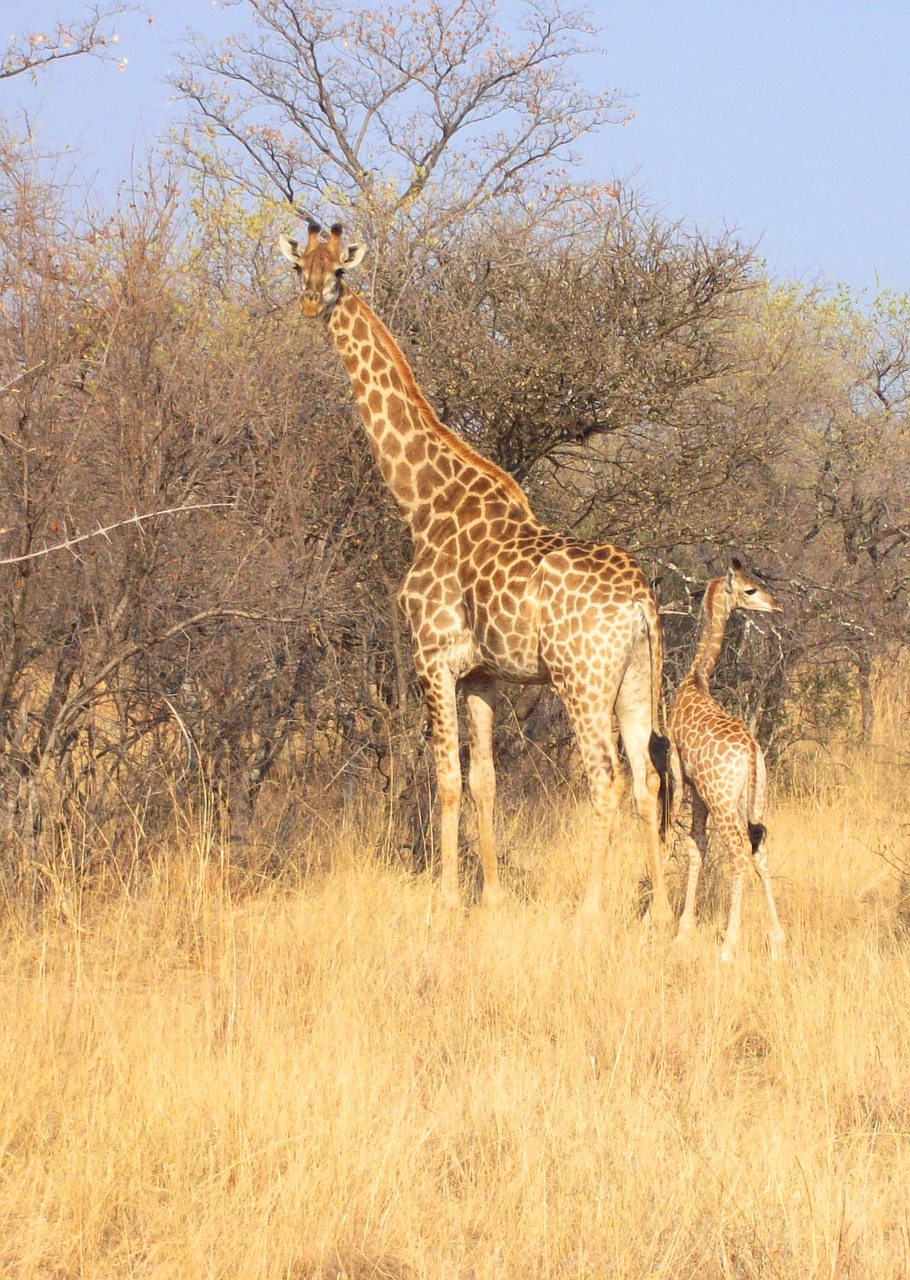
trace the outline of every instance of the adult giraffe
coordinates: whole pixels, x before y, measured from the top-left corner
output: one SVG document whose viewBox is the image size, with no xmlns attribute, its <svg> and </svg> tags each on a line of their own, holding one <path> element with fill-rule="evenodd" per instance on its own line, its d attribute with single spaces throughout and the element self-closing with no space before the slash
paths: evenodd
<svg viewBox="0 0 910 1280">
<path fill-rule="evenodd" d="M 750 861 L 762 881 L 770 922 L 768 938 L 773 958 L 778 958 L 786 938 L 777 914 L 764 842 L 763 810 L 767 776 L 761 748 L 742 720 L 724 711 L 709 692 L 709 682 L 722 646 L 726 623 L 735 609 L 779 613 L 780 607 L 772 595 L 749 576 L 735 558 L 727 574 L 708 581 L 701 607 L 698 643 L 694 659 L 672 702 L 669 725 L 682 776 L 692 802 L 691 834 L 687 838 L 689 870 L 685 903 L 678 929 L 680 941 L 694 929 L 697 882 L 707 846 L 707 819 L 709 814 L 728 851 L 732 870 L 730 902 L 727 927 L 720 955 L 723 961 L 731 960 L 739 938 L 744 880 Z M 677 786 L 677 802 L 682 798 L 683 786 Z"/>
<path fill-rule="evenodd" d="M 648 581 L 625 551 L 572 538 L 541 526 L 517 482 L 438 421 L 388 328 L 344 281 L 344 273 L 362 261 L 363 246 L 345 246 L 338 223 L 325 238 L 318 224 L 310 223 L 305 244 L 282 236 L 279 245 L 301 278 L 303 315 L 322 318 L 349 375 L 374 458 L 412 536 L 415 556 L 398 595 L 413 634 L 415 663 L 431 722 L 440 806 L 441 889 L 445 905 L 459 905 L 457 838 L 461 794 L 456 687 L 460 681 L 466 693 L 470 746 L 469 787 L 477 809 L 484 903 L 493 904 L 501 898 L 493 829 L 495 786 L 492 737 L 496 681 L 553 685 L 567 708 L 586 767 L 596 823 L 584 907 L 595 911 L 600 905 L 604 858 L 624 783 L 619 771 L 612 721 L 614 711 L 631 768 L 636 805 L 648 829 L 653 920 L 668 922 L 671 914 L 664 879 L 665 802 L 668 783 L 669 741 L 657 731 L 663 648 L 658 612 Z"/>
</svg>

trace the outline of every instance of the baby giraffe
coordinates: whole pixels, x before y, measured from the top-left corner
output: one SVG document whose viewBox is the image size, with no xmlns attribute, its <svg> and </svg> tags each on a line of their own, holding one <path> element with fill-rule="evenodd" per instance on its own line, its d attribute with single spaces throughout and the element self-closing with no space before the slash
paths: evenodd
<svg viewBox="0 0 910 1280">
<path fill-rule="evenodd" d="M 751 861 L 762 882 L 770 919 L 769 940 L 772 957 L 778 959 L 786 938 L 776 912 L 766 852 L 761 845 L 766 832 L 762 820 L 767 774 L 761 748 L 742 720 L 725 712 L 709 693 L 709 681 L 721 649 L 726 622 L 735 608 L 773 613 L 781 610 L 772 595 L 749 577 L 735 558 L 727 574 L 708 582 L 701 609 L 699 638 L 695 657 L 676 694 L 669 718 L 669 729 L 692 806 L 691 834 L 687 838 L 689 869 L 685 903 L 677 938 L 684 939 L 694 927 L 697 882 L 707 846 L 707 819 L 709 814 L 729 853 L 732 869 L 731 894 L 727 928 L 719 958 L 729 962 L 739 939 L 743 889 L 747 866 Z M 681 799 L 683 787 L 676 788 Z"/>
</svg>

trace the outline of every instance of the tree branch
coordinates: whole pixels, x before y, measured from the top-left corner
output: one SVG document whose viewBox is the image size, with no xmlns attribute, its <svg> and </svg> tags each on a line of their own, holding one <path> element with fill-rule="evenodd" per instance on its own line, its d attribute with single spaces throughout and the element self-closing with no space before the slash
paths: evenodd
<svg viewBox="0 0 910 1280">
<path fill-rule="evenodd" d="M 0 566 L 19 564 L 39 558 L 60 550 L 66 550 L 92 538 L 104 536 L 119 528 L 133 524 L 140 525 L 144 521 L 182 512 L 216 508 L 232 507 L 234 503 L 225 501 L 199 504 L 187 504 L 136 515 L 116 522 L 88 533 L 19 556 L 0 559 Z"/>
</svg>

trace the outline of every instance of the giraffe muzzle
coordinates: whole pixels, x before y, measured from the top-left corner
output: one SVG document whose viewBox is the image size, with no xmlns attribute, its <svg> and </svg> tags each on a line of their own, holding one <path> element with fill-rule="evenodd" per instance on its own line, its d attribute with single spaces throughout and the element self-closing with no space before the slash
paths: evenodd
<svg viewBox="0 0 910 1280">
<path fill-rule="evenodd" d="M 324 304 L 323 299 L 318 295 L 311 296 L 305 294 L 301 299 L 301 306 L 304 315 L 311 318 L 318 316 L 322 311 Z"/>
</svg>

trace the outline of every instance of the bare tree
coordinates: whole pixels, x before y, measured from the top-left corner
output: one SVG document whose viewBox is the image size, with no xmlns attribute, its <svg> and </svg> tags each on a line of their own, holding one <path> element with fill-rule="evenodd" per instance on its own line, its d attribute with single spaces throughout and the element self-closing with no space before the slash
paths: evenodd
<svg viewBox="0 0 910 1280">
<path fill-rule="evenodd" d="M 498 0 L 440 0 L 368 9 L 349 3 L 326 8 L 304 0 L 236 0 L 249 12 L 252 30 L 213 47 L 196 36 L 174 83 L 191 107 L 185 151 L 197 168 L 210 177 L 225 168 L 253 193 L 323 213 L 328 202 L 344 214 L 355 211 L 358 225 L 375 242 L 401 221 L 441 235 L 453 219 L 463 219 L 492 204 L 537 202 L 540 209 L 566 197 L 566 168 L 575 158 L 573 147 L 579 136 L 627 117 L 618 91 L 592 92 L 582 88 L 575 67 L 580 56 L 592 53 L 594 29 L 562 0 L 537 0 L 525 6 L 522 32 L 509 34 L 497 25 Z"/>
<path fill-rule="evenodd" d="M 378 543 L 372 535 L 374 470 L 349 447 L 354 426 L 316 344 L 304 351 L 282 312 L 263 312 L 252 297 L 211 277 L 204 230 L 186 225 L 180 194 L 163 175 L 129 195 L 116 213 L 71 224 L 64 193 L 30 164 L 26 148 L 0 155 L 0 188 L 9 215 L 0 226 L 0 599 L 0 869 L 25 880 L 56 848 L 77 845 L 89 859 L 114 856 L 126 828 L 150 838 L 204 792 L 238 837 L 248 835 L 259 797 L 283 757 L 294 762 L 297 804 L 305 809 L 321 786 L 337 776 L 349 789 L 387 757 L 395 734 L 388 723 L 399 691 L 384 601 L 394 534 Z M 130 513 L 178 508 L 170 521 L 132 521 Z"/>
<path fill-rule="evenodd" d="M 552 231 L 504 217 L 459 236 L 425 263 L 415 294 L 396 303 L 393 322 L 415 347 L 415 357 L 443 419 L 520 480 L 535 487 L 553 519 L 579 527 L 599 501 L 612 507 L 613 528 L 588 528 L 590 534 L 627 537 L 627 519 L 605 493 L 610 486 L 627 494 L 626 505 L 637 505 L 630 492 L 638 487 L 615 451 L 608 469 L 602 441 L 651 437 L 652 450 L 659 448 L 697 389 L 715 388 L 738 356 L 732 335 L 754 276 L 750 250 L 728 235 L 714 241 L 661 220 L 640 207 L 613 199 L 588 228 L 554 246 Z"/>
<path fill-rule="evenodd" d="M 79 834 L 88 857 L 115 857 L 138 813 L 149 838 L 192 805 L 200 787 L 219 800 L 234 835 L 249 834 L 274 811 L 303 815 L 362 793 L 426 792 L 420 705 L 389 592 L 407 556 L 406 535 L 378 482 L 346 384 L 315 332 L 300 330 L 272 250 L 277 222 L 316 199 L 349 214 L 380 252 L 368 284 L 441 417 L 522 479 L 544 519 L 589 537 L 623 542 L 664 578 L 670 680 L 685 660 L 696 584 L 725 569 L 731 549 L 766 574 L 787 608 L 779 631 L 733 630 L 716 678 L 729 705 L 784 743 L 827 707 L 852 710 L 876 662 L 903 640 L 910 583 L 907 429 L 908 329 L 905 303 L 891 298 L 872 318 L 767 288 L 747 246 L 653 217 L 625 193 L 564 185 L 572 135 L 620 117 L 619 99 L 577 93 L 568 81 L 591 32 L 566 9 L 533 6 L 527 43 L 496 33 L 494 0 L 460 0 L 388 14 L 329 13 L 289 0 L 244 0 L 253 33 L 216 51 L 196 43 L 179 77 L 195 130 L 182 152 L 203 178 L 188 200 L 173 173 L 154 173 L 114 211 L 73 218 L 62 189 L 25 147 L 0 149 L 0 561 L 0 603 L 0 828 L 6 869 L 23 849 L 33 866 L 54 840 Z M 501 748 L 538 747 L 516 787 L 531 786 L 539 768 L 566 769 L 569 735 L 546 697 L 518 698 L 498 729 Z M 172 520 L 131 523 L 133 513 L 192 507 Z M 61 554 L 19 560 L 56 541 L 73 544 Z M 107 539 L 84 537 L 110 523 Z"/>
<path fill-rule="evenodd" d="M 58 21 L 51 27 L 14 34 L 9 37 L 6 49 L 0 57 L 0 80 L 24 74 L 36 75 L 39 70 L 61 60 L 87 55 L 107 59 L 115 57 L 118 39 L 112 24 L 115 18 L 137 7 L 131 4 L 110 3 L 92 5 L 80 20 Z"/>
</svg>

